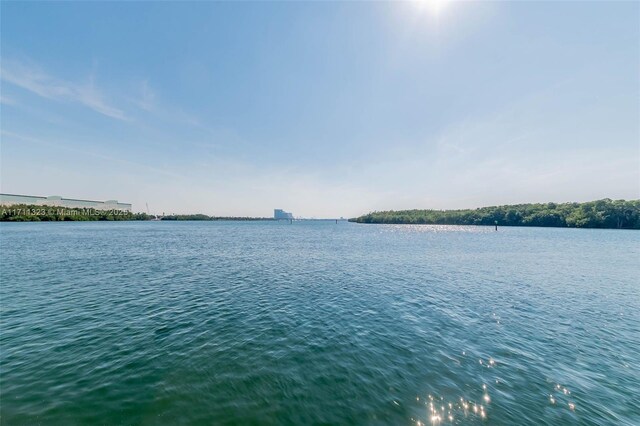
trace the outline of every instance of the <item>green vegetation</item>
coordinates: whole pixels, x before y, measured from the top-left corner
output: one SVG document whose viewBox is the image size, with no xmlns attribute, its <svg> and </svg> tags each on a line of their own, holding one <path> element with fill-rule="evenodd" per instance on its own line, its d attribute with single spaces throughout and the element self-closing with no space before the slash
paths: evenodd
<svg viewBox="0 0 640 426">
<path fill-rule="evenodd" d="M 113 210 L 102 210 L 79 208 L 71 208 L 56 206 L 34 205 L 30 205 L 20 204 L 22 205 L 0 206 L 0 221 L 8 222 L 45 221 L 117 221 L 140 220 L 151 220 L 156 217 L 143 213 L 134 213 L 125 211 Z M 270 218 L 230 217 L 218 217 L 201 214 L 186 214 L 184 215 L 168 215 L 159 218 L 162 220 L 192 221 L 239 220 L 274 220 Z"/>
<path fill-rule="evenodd" d="M 219 220 L 242 221 L 272 220 L 275 220 L 271 218 L 242 217 L 224 217 L 210 216 L 202 214 L 184 214 L 180 215 L 171 215 L 163 216 L 160 220 L 191 221 L 215 221 Z"/>
<path fill-rule="evenodd" d="M 486 207 L 476 209 L 456 210 L 412 210 L 373 212 L 349 221 L 360 223 L 410 224 L 483 225 L 492 225 L 497 224 L 503 226 L 529 226 L 552 227 L 636 229 L 640 229 L 640 200 L 618 200 L 605 199 L 596 201 L 581 203 L 566 203 L 526 204 Z"/>
<path fill-rule="evenodd" d="M 114 221 L 137 220 L 149 220 L 151 217 L 144 213 L 134 213 L 126 211 L 114 210 L 100 210 L 84 208 L 70 208 L 58 206 L 32 205 L 20 204 L 0 207 L 0 221 L 11 221 L 15 222 L 36 221 Z"/>
</svg>

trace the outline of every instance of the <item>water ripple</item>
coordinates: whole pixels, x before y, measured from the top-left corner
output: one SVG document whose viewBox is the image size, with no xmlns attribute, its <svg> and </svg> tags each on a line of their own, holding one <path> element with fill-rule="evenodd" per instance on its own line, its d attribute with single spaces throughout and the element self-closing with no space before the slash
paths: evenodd
<svg viewBox="0 0 640 426">
<path fill-rule="evenodd" d="M 318 424 L 640 424 L 640 412 L 636 399 L 640 383 L 640 287 L 637 283 L 640 244 L 635 232 L 553 229 L 439 226 L 354 225 L 317 222 L 244 223 L 107 223 L 1 224 L 0 419 L 1 424 Z"/>
</svg>

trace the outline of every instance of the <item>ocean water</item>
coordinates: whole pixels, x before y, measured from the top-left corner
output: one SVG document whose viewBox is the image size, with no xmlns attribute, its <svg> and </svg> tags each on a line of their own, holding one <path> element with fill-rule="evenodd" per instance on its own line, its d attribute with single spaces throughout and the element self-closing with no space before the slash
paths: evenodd
<svg viewBox="0 0 640 426">
<path fill-rule="evenodd" d="M 640 425 L 640 233 L 632 231 L 525 228 L 502 228 L 439 226 L 365 225 L 328 222 L 95 222 L 91 223 L 25 223 L 0 225 L 0 423 L 8 425 L 229 424 L 353 424 L 408 425 L 425 424 Z"/>
</svg>

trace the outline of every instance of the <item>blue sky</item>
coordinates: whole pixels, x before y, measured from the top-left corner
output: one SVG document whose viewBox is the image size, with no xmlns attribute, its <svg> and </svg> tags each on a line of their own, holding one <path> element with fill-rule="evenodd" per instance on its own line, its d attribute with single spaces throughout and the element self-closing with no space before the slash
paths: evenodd
<svg viewBox="0 0 640 426">
<path fill-rule="evenodd" d="M 245 2 L 241 3 L 171 2 L 1 2 L 1 192 L 133 202 L 135 210 L 158 212 L 200 212 L 219 215 L 269 216 L 275 207 L 293 211 L 296 216 L 322 217 L 353 216 L 373 210 L 413 208 L 461 208 L 524 202 L 569 201 L 640 197 L 640 5 L 636 2 Z"/>
</svg>

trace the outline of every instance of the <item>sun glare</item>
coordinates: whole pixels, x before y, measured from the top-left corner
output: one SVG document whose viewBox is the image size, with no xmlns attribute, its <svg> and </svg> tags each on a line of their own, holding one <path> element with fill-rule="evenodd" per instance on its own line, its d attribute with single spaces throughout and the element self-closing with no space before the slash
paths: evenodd
<svg viewBox="0 0 640 426">
<path fill-rule="evenodd" d="M 415 2 L 419 10 L 428 12 L 431 15 L 435 16 L 439 16 L 443 11 L 451 0 L 416 0 Z"/>
</svg>

